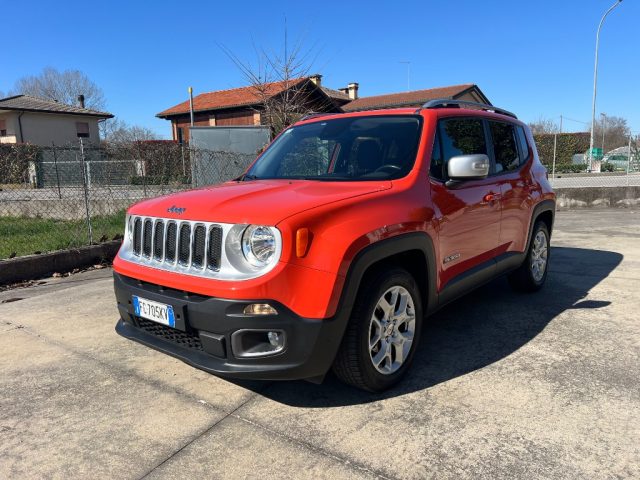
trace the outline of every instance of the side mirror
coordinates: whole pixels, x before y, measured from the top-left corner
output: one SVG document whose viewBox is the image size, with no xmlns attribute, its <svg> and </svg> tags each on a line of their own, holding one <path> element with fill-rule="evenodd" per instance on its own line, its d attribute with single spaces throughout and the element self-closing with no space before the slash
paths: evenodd
<svg viewBox="0 0 640 480">
<path fill-rule="evenodd" d="M 489 173 L 490 163 L 488 156 L 484 154 L 473 154 L 469 155 L 461 155 L 450 158 L 447 164 L 448 175 L 451 181 L 460 181 L 478 179 L 483 179 L 487 177 Z"/>
</svg>

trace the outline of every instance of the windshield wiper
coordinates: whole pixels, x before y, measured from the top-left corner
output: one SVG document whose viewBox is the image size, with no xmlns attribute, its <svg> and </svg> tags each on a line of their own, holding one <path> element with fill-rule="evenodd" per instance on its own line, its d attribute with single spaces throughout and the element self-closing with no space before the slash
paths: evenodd
<svg viewBox="0 0 640 480">
<path fill-rule="evenodd" d="M 244 174 L 237 180 L 242 181 L 255 180 L 259 179 L 256 175 Z"/>
</svg>

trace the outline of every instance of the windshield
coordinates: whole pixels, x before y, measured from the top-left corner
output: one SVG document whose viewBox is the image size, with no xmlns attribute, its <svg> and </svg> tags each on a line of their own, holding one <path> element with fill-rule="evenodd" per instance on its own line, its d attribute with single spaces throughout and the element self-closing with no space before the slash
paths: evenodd
<svg viewBox="0 0 640 480">
<path fill-rule="evenodd" d="M 266 179 L 301 179 L 335 181 L 357 181 L 394 179 L 403 177 L 410 171 L 415 161 L 421 127 L 421 116 L 370 116 L 339 118 L 297 126 L 287 129 L 265 152 L 244 176 L 243 180 Z"/>
</svg>

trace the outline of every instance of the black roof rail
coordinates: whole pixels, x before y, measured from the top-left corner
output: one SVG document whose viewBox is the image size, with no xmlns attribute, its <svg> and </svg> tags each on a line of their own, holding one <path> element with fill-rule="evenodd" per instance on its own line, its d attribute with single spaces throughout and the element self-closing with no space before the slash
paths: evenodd
<svg viewBox="0 0 640 480">
<path fill-rule="evenodd" d="M 417 113 L 422 109 L 448 108 L 449 107 L 461 108 L 468 107 L 485 111 L 493 112 L 511 117 L 517 120 L 517 116 L 513 113 L 508 111 L 491 105 L 468 101 L 460 100 L 446 99 L 435 99 L 427 102 L 419 109 L 415 112 Z"/>
<path fill-rule="evenodd" d="M 302 121 L 317 117 L 325 116 L 334 114 L 337 112 L 310 112 L 302 117 L 299 121 Z"/>
</svg>

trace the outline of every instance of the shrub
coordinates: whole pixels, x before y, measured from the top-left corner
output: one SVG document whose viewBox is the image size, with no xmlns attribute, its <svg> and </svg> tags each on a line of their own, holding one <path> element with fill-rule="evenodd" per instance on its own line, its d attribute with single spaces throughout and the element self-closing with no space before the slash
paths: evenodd
<svg viewBox="0 0 640 480">
<path fill-rule="evenodd" d="M 557 163 L 555 167 L 555 174 L 562 173 L 576 173 L 585 172 L 587 168 L 586 164 Z M 549 173 L 551 173 L 551 167 L 547 166 Z"/>
<path fill-rule="evenodd" d="M 601 172 L 613 172 L 616 170 L 616 166 L 612 163 L 608 162 L 603 162 L 601 165 Z"/>
<path fill-rule="evenodd" d="M 30 184 L 29 171 L 29 163 L 37 160 L 41 151 L 40 147 L 29 144 L 0 144 L 0 184 Z"/>
<path fill-rule="evenodd" d="M 130 183 L 133 185 L 158 185 L 181 184 L 190 184 L 191 180 L 188 176 L 149 175 L 145 176 L 134 176 L 130 178 Z"/>
</svg>

